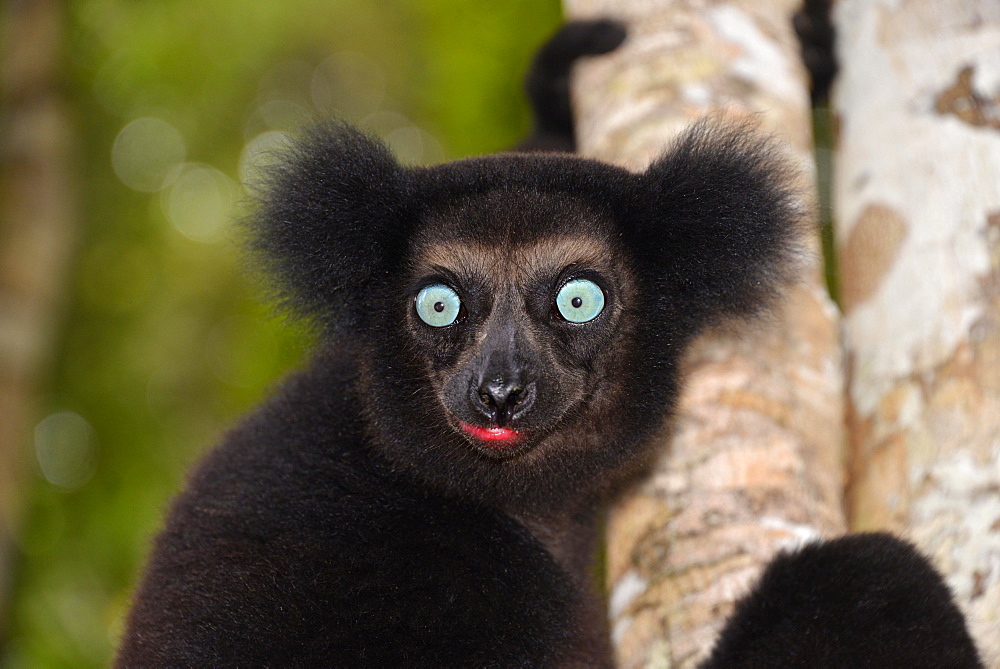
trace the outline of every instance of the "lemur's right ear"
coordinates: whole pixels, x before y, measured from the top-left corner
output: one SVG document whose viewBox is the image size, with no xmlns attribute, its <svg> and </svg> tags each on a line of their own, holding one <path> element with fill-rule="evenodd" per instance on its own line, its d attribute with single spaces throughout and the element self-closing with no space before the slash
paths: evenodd
<svg viewBox="0 0 1000 669">
<path fill-rule="evenodd" d="M 345 123 L 333 122 L 314 127 L 279 153 L 274 165 L 266 169 L 261 183 L 255 187 L 258 205 L 246 220 L 255 257 L 274 279 L 281 301 L 300 314 L 319 318 L 325 326 L 337 329 L 361 326 L 371 304 L 385 284 L 391 258 L 398 255 L 398 247 L 405 241 L 403 207 L 405 202 L 403 170 L 385 146 Z"/>
</svg>

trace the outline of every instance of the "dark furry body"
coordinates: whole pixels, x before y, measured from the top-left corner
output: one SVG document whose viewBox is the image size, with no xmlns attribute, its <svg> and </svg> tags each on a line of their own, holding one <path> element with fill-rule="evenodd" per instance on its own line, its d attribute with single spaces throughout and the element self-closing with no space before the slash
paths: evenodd
<svg viewBox="0 0 1000 669">
<path fill-rule="evenodd" d="M 567 645 L 581 604 L 576 587 L 539 542 L 523 526 L 493 508 L 440 496 L 397 474 L 367 446 L 360 407 L 353 393 L 357 371 L 351 362 L 334 353 L 319 357 L 311 370 L 291 378 L 276 397 L 231 433 L 193 474 L 187 491 L 176 501 L 132 613 L 132 631 L 119 653 L 120 666 L 527 666 L 552 665 L 567 660 L 576 649 Z"/>
<path fill-rule="evenodd" d="M 330 124 L 302 138 L 264 188 L 259 209 L 249 223 L 261 258 L 277 278 L 286 302 L 323 325 L 327 342 L 305 371 L 292 377 L 272 400 L 245 419 L 197 468 L 159 536 L 128 622 L 118 661 L 120 666 L 611 666 L 605 618 L 590 575 L 600 511 L 612 492 L 645 464 L 651 440 L 676 403 L 679 359 L 691 338 L 720 319 L 750 316 L 768 307 L 794 277 L 802 220 L 783 163 L 769 143 L 745 129 L 698 126 L 642 174 L 566 155 L 499 155 L 426 168 L 401 168 L 384 147 L 345 125 Z M 468 436 L 455 420 L 477 421 L 460 383 L 481 383 L 477 375 L 527 375 L 540 390 L 531 410 L 510 422 L 523 436 L 514 448 L 498 448 Z M 589 277 L 603 285 L 608 306 L 586 326 L 559 320 L 550 305 L 567 277 Z M 428 328 L 414 314 L 414 293 L 429 282 L 448 283 L 460 293 L 467 315 L 449 327 Z M 853 574 L 831 566 L 829 589 L 848 591 Z M 717 658 L 740 658 L 742 640 L 735 631 Z M 746 607 L 732 625 L 752 629 L 760 615 Z M 927 570 L 893 582 L 903 587 L 921 587 Z M 795 558 L 772 569 L 794 573 Z"/>
<path fill-rule="evenodd" d="M 788 667 L 875 668 L 896 667 L 936 669 L 970 669 L 982 666 L 962 616 L 944 582 L 931 565 L 912 545 L 886 534 L 862 534 L 808 546 L 796 553 L 778 556 L 768 567 L 754 590 L 739 603 L 703 669 Z"/>
</svg>

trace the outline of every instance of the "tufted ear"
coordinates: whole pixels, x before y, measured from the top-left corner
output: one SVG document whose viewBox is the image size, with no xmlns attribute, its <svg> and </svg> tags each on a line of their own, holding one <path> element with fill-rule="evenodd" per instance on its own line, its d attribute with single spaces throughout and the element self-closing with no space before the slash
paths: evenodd
<svg viewBox="0 0 1000 669">
<path fill-rule="evenodd" d="M 795 279 L 798 262 L 804 255 L 804 226 L 807 217 L 793 187 L 795 173 L 769 139 L 763 138 L 746 125 L 724 126 L 701 121 L 680 137 L 668 152 L 639 176 L 642 208 L 627 233 L 648 277 L 655 278 L 657 292 L 669 306 L 671 318 L 685 320 L 692 331 L 725 317 L 751 315 L 768 306 L 783 287 Z"/>
<path fill-rule="evenodd" d="M 317 126 L 289 145 L 265 175 L 265 181 L 256 187 L 258 206 L 246 219 L 254 256 L 274 280 L 282 302 L 300 314 L 318 317 L 328 329 L 358 328 L 384 282 L 392 259 L 404 241 L 402 209 L 405 201 L 403 171 L 385 146 L 344 123 L 334 122 Z"/>
</svg>

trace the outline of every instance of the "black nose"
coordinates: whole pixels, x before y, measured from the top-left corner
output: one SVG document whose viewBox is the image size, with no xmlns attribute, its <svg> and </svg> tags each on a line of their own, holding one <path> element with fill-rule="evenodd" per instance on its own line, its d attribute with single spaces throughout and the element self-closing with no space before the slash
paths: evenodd
<svg viewBox="0 0 1000 669">
<path fill-rule="evenodd" d="M 526 410 L 533 399 L 533 384 L 523 385 L 519 379 L 510 380 L 498 378 L 483 381 L 477 388 L 478 409 L 488 418 L 501 426 L 509 423 L 512 418 Z"/>
</svg>

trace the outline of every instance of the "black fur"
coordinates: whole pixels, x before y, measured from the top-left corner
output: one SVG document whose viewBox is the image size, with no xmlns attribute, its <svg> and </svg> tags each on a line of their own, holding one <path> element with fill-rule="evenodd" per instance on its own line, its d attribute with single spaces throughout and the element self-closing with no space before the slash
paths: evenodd
<svg viewBox="0 0 1000 669">
<path fill-rule="evenodd" d="M 912 545 L 886 534 L 864 534 L 806 547 L 795 553 L 779 556 L 770 564 L 754 590 L 739 603 L 703 669 L 744 668 L 871 668 L 894 667 L 946 669 L 973 668 L 982 666 L 962 616 L 952 600 L 950 591 L 932 566 Z"/>
<path fill-rule="evenodd" d="M 380 143 L 343 124 L 330 123 L 302 136 L 260 191 L 260 205 L 248 222 L 260 264 L 274 275 L 285 303 L 323 326 L 324 342 L 306 370 L 293 376 L 269 402 L 246 418 L 200 465 L 173 506 L 136 596 L 118 658 L 118 666 L 610 666 L 611 656 L 602 605 L 590 578 L 600 512 L 610 492 L 645 463 L 650 436 L 671 413 L 677 396 L 679 358 L 693 336 L 725 318 L 746 318 L 768 308 L 795 274 L 804 217 L 793 196 L 788 171 L 771 146 L 747 128 L 698 125 L 641 174 L 564 154 L 507 154 L 423 168 L 402 168 Z M 553 302 L 561 287 L 576 278 L 597 283 L 606 299 L 604 310 L 583 325 L 562 318 Z M 463 306 L 455 323 L 436 329 L 419 319 L 414 299 L 424 287 L 444 283 L 458 294 Z M 848 567 L 811 570 L 816 591 L 845 594 L 853 585 Z M 517 435 L 502 445 L 475 435 L 489 428 Z M 567 53 L 592 53 L 576 35 Z M 501 412 L 493 386 L 510 392 Z M 837 562 L 838 551 L 815 549 Z"/>
<path fill-rule="evenodd" d="M 572 65 L 581 56 L 604 54 L 617 48 L 625 39 L 626 33 L 623 25 L 617 21 L 601 19 L 590 21 L 576 21 L 565 24 L 537 53 L 525 83 L 535 116 L 535 124 L 532 134 L 516 148 L 522 151 L 555 151 L 574 152 L 576 148 L 573 115 L 569 88 Z"/>
<path fill-rule="evenodd" d="M 826 104 L 830 89 L 839 69 L 835 48 L 836 40 L 836 31 L 831 17 L 832 5 L 831 0 L 806 0 L 793 17 L 793 27 L 800 43 L 800 50 L 803 62 L 810 76 L 810 86 L 811 98 L 814 105 Z"/>
</svg>

